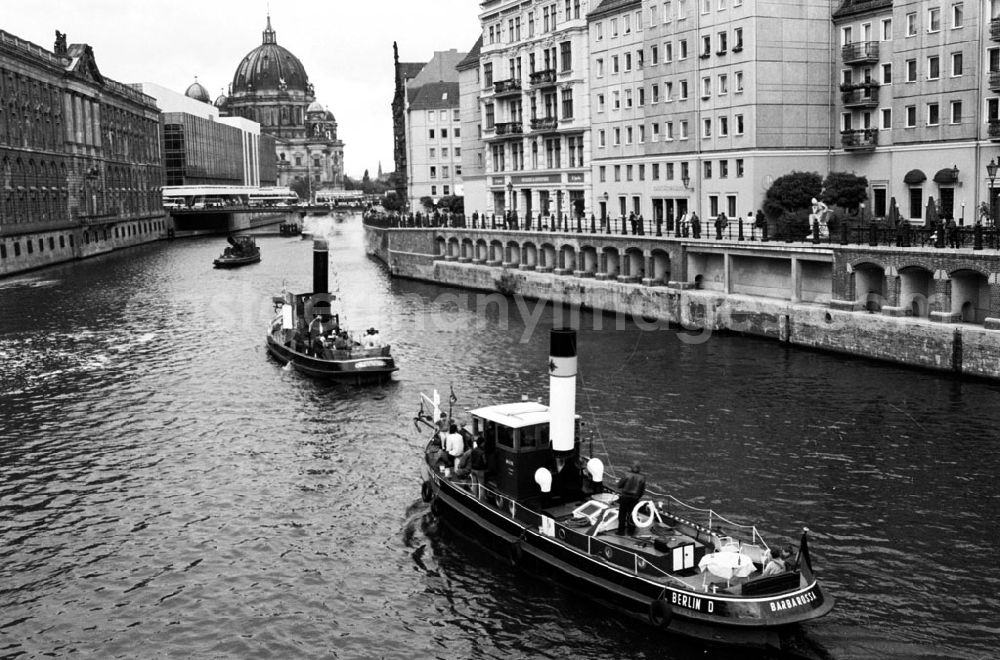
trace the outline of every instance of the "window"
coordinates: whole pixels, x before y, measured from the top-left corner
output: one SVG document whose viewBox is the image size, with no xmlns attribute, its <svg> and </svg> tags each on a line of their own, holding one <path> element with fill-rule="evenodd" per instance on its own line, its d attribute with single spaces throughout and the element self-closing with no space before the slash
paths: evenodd
<svg viewBox="0 0 1000 660">
<path fill-rule="evenodd" d="M 651 85 L 651 102 L 655 104 L 659 102 L 659 84 L 655 83 Z"/>
<path fill-rule="evenodd" d="M 988 60 L 988 72 L 993 73 L 1000 71 L 1000 48 L 991 48 L 987 50 Z"/>
<path fill-rule="evenodd" d="M 962 121 L 962 101 L 951 101 L 950 106 L 950 123 L 955 124 L 960 124 Z"/>
<path fill-rule="evenodd" d="M 641 124 L 638 127 L 638 142 L 641 144 L 645 142 L 645 125 Z"/>
<path fill-rule="evenodd" d="M 1000 119 L 1000 99 L 996 98 L 991 98 L 987 100 L 987 119 L 990 121 L 994 121 Z"/>
<path fill-rule="evenodd" d="M 719 160 L 719 178 L 728 178 L 729 170 L 728 164 L 729 166 L 728 160 Z"/>
<path fill-rule="evenodd" d="M 612 55 L 612 73 L 619 73 L 619 57 L 616 55 Z"/>
<path fill-rule="evenodd" d="M 596 61 L 597 77 L 599 78 L 604 76 L 604 58 L 597 58 Z"/>
<path fill-rule="evenodd" d="M 665 122 L 665 140 L 670 141 L 674 140 L 674 125 L 672 121 Z"/>
<path fill-rule="evenodd" d="M 678 46 L 679 50 L 678 55 L 678 59 L 683 60 L 687 59 L 688 55 L 687 40 L 683 39 L 679 41 Z"/>
<path fill-rule="evenodd" d="M 633 142 L 633 126 L 626 126 L 626 144 L 631 145 Z"/>
<path fill-rule="evenodd" d="M 958 28 L 963 27 L 964 15 L 964 4 L 961 2 L 957 2 L 952 5 L 952 28 Z"/>
<path fill-rule="evenodd" d="M 689 133 L 687 120 L 683 120 L 679 122 L 679 139 L 685 140 L 688 139 Z"/>
<path fill-rule="evenodd" d="M 922 188 L 910 188 L 910 218 L 919 219 L 922 217 L 923 203 Z"/>
<path fill-rule="evenodd" d="M 906 70 L 906 82 L 916 82 L 917 76 L 917 64 L 915 59 L 910 59 L 905 62 Z"/>
<path fill-rule="evenodd" d="M 720 74 L 718 80 L 718 91 L 719 95 L 726 95 L 728 92 L 728 76 L 725 74 Z"/>
<path fill-rule="evenodd" d="M 599 21 L 595 23 L 595 34 L 596 40 L 603 40 L 603 21 Z M 532 19 L 532 15 L 529 13 L 529 26 L 531 26 Z"/>
<path fill-rule="evenodd" d="M 605 110 L 605 94 L 597 94 L 597 109 L 598 113 L 603 113 Z"/>
<path fill-rule="evenodd" d="M 598 145 L 600 149 L 606 147 L 606 133 L 604 129 L 600 129 L 598 135 Z"/>
<path fill-rule="evenodd" d="M 428 110 L 427 113 L 427 119 L 429 123 L 432 123 L 436 121 L 436 112 L 433 110 Z"/>
<path fill-rule="evenodd" d="M 573 116 L 573 103 L 572 88 L 562 90 L 562 115 L 563 119 L 571 119 Z"/>
<path fill-rule="evenodd" d="M 916 126 L 916 105 L 910 105 L 905 107 L 905 128 L 912 128 Z"/>
<path fill-rule="evenodd" d="M 495 111 L 494 104 L 490 103 L 485 104 L 486 127 L 489 131 L 495 127 Z"/>
<path fill-rule="evenodd" d="M 727 205 L 728 213 L 729 217 L 733 218 L 737 218 L 737 199 L 735 195 L 727 195 Z"/>
<path fill-rule="evenodd" d="M 621 146 L 621 128 L 617 127 L 613 129 L 614 133 L 614 140 L 613 142 L 614 146 Z"/>
<path fill-rule="evenodd" d="M 603 166 L 599 166 L 599 182 L 606 182 L 606 166 L 601 165 Z"/>
<path fill-rule="evenodd" d="M 618 22 L 617 18 L 613 18 L 610 20 L 611 34 L 612 37 L 618 37 Z"/>
<path fill-rule="evenodd" d="M 679 100 L 686 100 L 688 97 L 688 84 L 687 80 L 680 81 L 679 96 Z"/>
<path fill-rule="evenodd" d="M 951 62 L 951 75 L 955 77 L 963 75 L 963 53 L 959 52 L 952 53 Z"/>
<path fill-rule="evenodd" d="M 637 91 L 638 93 L 638 106 L 641 107 L 645 105 L 645 87 L 639 87 Z"/>
<path fill-rule="evenodd" d="M 435 159 L 436 155 L 436 149 L 432 147 L 430 148 L 429 149 L 429 159 Z"/>
<path fill-rule="evenodd" d="M 736 127 L 736 135 L 744 135 L 744 115 L 742 114 L 735 115 Z"/>
<path fill-rule="evenodd" d="M 627 14 L 623 16 L 623 34 L 630 34 L 632 30 L 631 25 L 631 16 Z"/>
<path fill-rule="evenodd" d="M 891 130 L 891 114 L 892 116 L 891 108 L 882 108 L 881 111 L 881 124 L 880 128 L 883 130 Z"/>
<path fill-rule="evenodd" d="M 709 57 L 711 53 L 711 37 L 708 35 L 702 36 L 703 44 L 701 55 L 702 59 L 703 58 Z"/>
<path fill-rule="evenodd" d="M 572 70 L 571 42 L 567 41 L 561 43 L 560 47 L 561 49 L 561 57 L 562 71 L 564 72 Z"/>
<path fill-rule="evenodd" d="M 702 80 L 702 92 L 701 94 L 702 98 L 709 98 L 711 91 L 711 77 L 703 77 Z"/>
<path fill-rule="evenodd" d="M 460 138 L 461 136 L 460 132 L 460 128 L 456 127 L 455 129 L 454 127 L 453 133 L 455 138 Z M 456 156 L 457 154 L 457 149 L 456 151 Z"/>
<path fill-rule="evenodd" d="M 651 140 L 654 142 L 658 141 L 660 133 L 660 124 L 657 122 L 653 122 L 651 125 Z"/>
<path fill-rule="evenodd" d="M 927 78 L 931 80 L 940 78 L 940 58 L 937 56 L 929 56 L 927 59 Z"/>
<path fill-rule="evenodd" d="M 655 65 L 659 63 L 659 51 L 657 45 L 652 45 L 650 48 L 651 64 Z"/>
<path fill-rule="evenodd" d="M 660 163 L 651 163 L 651 180 L 660 180 Z"/>
<path fill-rule="evenodd" d="M 852 112 L 842 112 L 841 115 L 841 122 L 840 127 L 842 132 L 844 132 L 852 130 Z"/>
<path fill-rule="evenodd" d="M 634 166 L 631 164 L 626 164 L 626 181 L 633 181 L 633 176 Z"/>
<path fill-rule="evenodd" d="M 484 86 L 487 88 L 493 87 L 493 72 L 492 63 L 485 63 L 483 66 L 483 74 Z"/>
<path fill-rule="evenodd" d="M 641 69 L 644 67 L 644 51 L 640 49 L 635 52 L 636 60 L 636 68 Z"/>
<path fill-rule="evenodd" d="M 892 83 L 892 63 L 890 62 L 888 63 L 883 63 L 881 66 L 882 75 L 881 76 L 881 84 L 888 85 Z"/>
<path fill-rule="evenodd" d="M 624 71 L 632 71 L 632 57 L 630 52 L 626 52 L 624 56 Z"/>
<path fill-rule="evenodd" d="M 672 96 L 673 84 L 672 82 L 664 82 L 664 100 L 668 102 L 672 100 Z"/>
<path fill-rule="evenodd" d="M 675 163 L 666 163 L 665 170 L 665 178 L 668 180 L 673 180 L 675 173 Z"/>
<path fill-rule="evenodd" d="M 734 39 L 733 52 L 741 52 L 743 49 L 743 27 L 738 27 L 734 29 Z"/>
<path fill-rule="evenodd" d="M 906 19 L 906 36 L 915 36 L 917 33 L 917 16 L 916 12 L 911 12 L 906 14 L 905 21 Z"/>
<path fill-rule="evenodd" d="M 617 183 L 617 181 L 621 181 L 621 166 L 619 165 L 615 165 L 614 168 L 614 179 Z"/>
<path fill-rule="evenodd" d="M 714 217 L 718 216 L 719 212 L 719 199 L 718 195 L 709 195 L 709 207 L 711 216 Z"/>
<path fill-rule="evenodd" d="M 437 194 L 437 187 L 436 185 L 432 185 L 431 188 L 431 195 L 434 196 Z"/>
<path fill-rule="evenodd" d="M 664 42 L 664 62 L 668 63 L 672 62 L 673 58 L 673 46 L 672 42 Z"/>
<path fill-rule="evenodd" d="M 881 20 L 881 40 L 888 41 L 892 39 L 892 18 L 887 18 Z"/>
<path fill-rule="evenodd" d="M 740 158 L 735 160 L 736 177 L 741 179 L 744 175 L 744 159 Z"/>
<path fill-rule="evenodd" d="M 723 31 L 718 33 L 717 38 L 719 45 L 718 49 L 717 54 L 723 54 L 727 51 L 728 47 L 728 33 Z"/>
<path fill-rule="evenodd" d="M 612 92 L 612 100 L 613 98 L 612 107 L 615 111 L 621 108 L 620 100 L 620 93 L 617 89 Z"/>
<path fill-rule="evenodd" d="M 724 137 L 728 136 L 729 130 L 728 117 L 723 117 L 718 118 L 719 132 L 719 136 Z"/>
<path fill-rule="evenodd" d="M 940 8 L 930 8 L 928 11 L 928 32 L 939 32 L 941 27 L 940 22 L 941 15 Z"/>
<path fill-rule="evenodd" d="M 735 76 L 735 93 L 739 94 L 744 91 L 744 76 L 742 71 L 739 71 L 734 74 Z"/>
<path fill-rule="evenodd" d="M 440 137 L 443 139 L 447 138 L 448 129 L 446 128 L 442 128 Z"/>
<path fill-rule="evenodd" d="M 449 167 L 447 166 L 442 166 L 441 170 L 441 174 L 442 178 L 448 178 L 449 176 Z"/>
<path fill-rule="evenodd" d="M 712 133 L 712 122 L 711 118 L 705 118 L 703 121 L 703 138 L 707 138 L 711 137 Z"/>
</svg>

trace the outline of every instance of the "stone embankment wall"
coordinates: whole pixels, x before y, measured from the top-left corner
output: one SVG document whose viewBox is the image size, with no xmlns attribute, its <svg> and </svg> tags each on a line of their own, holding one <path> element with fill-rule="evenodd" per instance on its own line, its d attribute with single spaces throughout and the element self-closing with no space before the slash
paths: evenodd
<svg viewBox="0 0 1000 660">
<path fill-rule="evenodd" d="M 370 226 L 366 228 L 366 251 L 386 264 L 393 276 L 485 291 L 504 291 L 557 304 L 624 314 L 639 320 L 656 319 L 678 325 L 697 335 L 718 331 L 732 331 L 773 339 L 795 345 L 963 375 L 1000 379 L 1000 332 L 972 324 L 948 324 L 925 319 L 837 309 L 816 300 L 801 302 L 712 290 L 695 289 L 691 283 L 672 281 L 663 286 L 583 277 L 453 260 L 438 254 L 434 229 L 381 229 Z M 627 237 L 621 238 L 623 252 L 630 243 Z"/>
</svg>

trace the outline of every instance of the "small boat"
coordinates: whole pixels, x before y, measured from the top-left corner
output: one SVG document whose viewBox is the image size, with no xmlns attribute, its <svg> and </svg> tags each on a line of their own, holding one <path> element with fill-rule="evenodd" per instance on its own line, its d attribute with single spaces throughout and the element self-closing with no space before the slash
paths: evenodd
<svg viewBox="0 0 1000 660">
<path fill-rule="evenodd" d="M 252 236 L 242 235 L 235 236 L 231 235 L 226 238 L 230 245 L 224 251 L 222 255 L 213 262 L 215 268 L 233 268 L 259 262 L 261 258 L 260 251 Z"/>
<path fill-rule="evenodd" d="M 338 298 L 328 290 L 328 247 L 325 240 L 317 239 L 314 243 L 314 254 L 313 292 L 296 294 L 288 293 L 272 298 L 277 316 L 269 323 L 266 339 L 268 353 L 279 361 L 308 376 L 323 379 L 363 382 L 388 379 L 397 368 L 389 345 L 382 342 L 379 332 L 373 327 L 354 335 L 340 324 L 340 315 L 334 310 Z"/>
<path fill-rule="evenodd" d="M 827 615 L 835 600 L 824 591 L 814 573 L 805 529 L 796 550 L 786 544 L 787 560 L 769 565 L 772 557 L 783 555 L 779 540 L 766 541 L 755 525 L 739 525 L 708 509 L 695 507 L 648 487 L 630 513 L 622 510 L 622 496 L 613 485 L 604 486 L 604 465 L 598 457 L 587 457 L 579 437 L 579 421 L 575 411 L 577 361 L 575 330 L 557 329 L 550 331 L 550 404 L 527 400 L 471 409 L 471 429 L 462 434 L 482 444 L 483 454 L 450 464 L 441 444 L 449 414 L 441 413 L 440 395 L 423 396 L 415 425 L 433 432 L 421 462 L 422 496 L 441 523 L 460 536 L 479 543 L 503 561 L 624 614 L 674 634 L 709 642 L 795 653 L 800 644 L 797 625 Z M 629 515 L 636 531 L 619 534 L 618 515 Z M 431 414 L 424 413 L 424 401 L 431 404 Z"/>
<path fill-rule="evenodd" d="M 302 234 L 302 226 L 297 222 L 293 220 L 282 222 L 279 226 L 279 236 L 296 236 Z"/>
</svg>

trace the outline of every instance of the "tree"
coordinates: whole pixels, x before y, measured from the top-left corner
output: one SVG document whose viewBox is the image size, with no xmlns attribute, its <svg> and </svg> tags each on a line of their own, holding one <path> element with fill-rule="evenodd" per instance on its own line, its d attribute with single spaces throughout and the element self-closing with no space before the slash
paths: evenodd
<svg viewBox="0 0 1000 660">
<path fill-rule="evenodd" d="M 820 196 L 822 189 L 822 179 L 817 172 L 800 172 L 794 171 L 775 180 L 766 193 L 763 208 L 766 214 L 772 218 L 778 218 L 787 213 L 791 213 L 810 207 L 812 199 Z"/>
<path fill-rule="evenodd" d="M 444 211 L 460 214 L 464 214 L 464 198 L 461 196 L 454 196 L 448 195 L 440 198 L 437 204 L 438 208 Z"/>
<path fill-rule="evenodd" d="M 393 192 L 389 192 L 381 198 L 380 203 L 385 210 L 390 212 L 395 211 L 401 211 L 403 207 L 403 200 Z"/>
<path fill-rule="evenodd" d="M 844 172 L 830 172 L 823 183 L 823 201 L 831 205 L 839 206 L 852 211 L 857 209 L 859 205 L 867 199 L 868 182 L 866 177 Z"/>
<path fill-rule="evenodd" d="M 433 210 L 435 205 L 432 197 L 428 196 L 424 196 L 420 198 L 421 205 L 428 211 Z"/>
</svg>

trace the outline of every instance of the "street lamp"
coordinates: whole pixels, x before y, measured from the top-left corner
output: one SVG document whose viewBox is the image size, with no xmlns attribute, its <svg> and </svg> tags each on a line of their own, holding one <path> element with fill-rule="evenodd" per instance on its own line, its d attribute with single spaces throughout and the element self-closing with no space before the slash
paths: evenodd
<svg viewBox="0 0 1000 660">
<path fill-rule="evenodd" d="M 988 190 L 989 200 L 990 218 L 993 226 L 994 234 L 994 243 L 997 239 L 996 222 L 996 213 L 995 202 L 996 198 L 993 189 L 998 167 L 995 157 L 986 165 L 987 173 L 990 181 L 989 192 Z"/>
<path fill-rule="evenodd" d="M 690 176 L 686 173 L 685 172 L 682 176 L 681 180 L 682 184 L 685 189 L 689 189 L 690 180 Z"/>
</svg>

